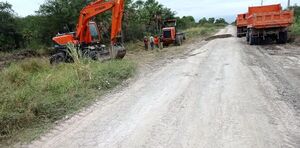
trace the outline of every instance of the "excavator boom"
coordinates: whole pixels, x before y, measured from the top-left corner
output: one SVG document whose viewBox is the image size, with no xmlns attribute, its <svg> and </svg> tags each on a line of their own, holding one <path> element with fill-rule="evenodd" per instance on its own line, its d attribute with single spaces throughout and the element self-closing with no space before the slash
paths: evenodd
<svg viewBox="0 0 300 148">
<path fill-rule="evenodd" d="M 85 43 L 89 43 L 91 42 L 90 33 L 88 26 L 90 20 L 97 15 L 107 11 L 110 10 L 112 11 L 112 15 L 111 34 L 111 42 L 114 44 L 116 41 L 117 36 L 121 33 L 122 21 L 123 14 L 124 8 L 124 0 L 111 0 L 107 1 L 103 0 L 98 0 L 94 2 L 93 2 L 81 10 L 80 14 L 76 33 L 76 37 L 79 41 L 80 43 L 84 42 Z"/>
</svg>

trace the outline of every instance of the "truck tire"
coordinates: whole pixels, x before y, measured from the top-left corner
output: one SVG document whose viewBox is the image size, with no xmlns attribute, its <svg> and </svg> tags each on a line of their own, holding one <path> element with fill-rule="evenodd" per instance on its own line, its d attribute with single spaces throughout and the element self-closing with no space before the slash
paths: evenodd
<svg viewBox="0 0 300 148">
<path fill-rule="evenodd" d="M 178 46 L 181 46 L 182 44 L 182 40 L 180 39 L 179 38 Z"/>
<path fill-rule="evenodd" d="M 180 46 L 182 45 L 182 41 L 181 37 L 176 36 L 178 37 L 176 37 L 175 45 Z"/>
<path fill-rule="evenodd" d="M 249 44 L 252 45 L 256 45 L 257 43 L 257 37 L 255 37 L 251 36 L 249 40 Z"/>
<path fill-rule="evenodd" d="M 256 43 L 257 45 L 261 45 L 263 40 L 262 37 L 257 37 L 256 39 Z"/>
<path fill-rule="evenodd" d="M 241 32 L 242 34 L 241 28 L 237 28 L 237 37 L 240 38 L 242 37 Z"/>
<path fill-rule="evenodd" d="M 283 44 L 287 43 L 288 38 L 288 34 L 287 31 L 283 31 L 285 32 L 279 32 L 278 36 L 279 35 L 278 39 L 279 38 L 278 40 L 277 38 L 277 43 L 279 44 Z"/>
<path fill-rule="evenodd" d="M 98 61 L 98 55 L 97 51 L 91 51 L 88 53 L 88 57 L 91 58 L 91 59 L 96 61 L 97 59 Z"/>
<path fill-rule="evenodd" d="M 60 53 L 55 54 L 51 56 L 49 60 L 50 60 L 50 64 L 53 65 L 53 64 L 57 64 L 61 63 L 66 62 L 66 55 L 65 54 L 60 52 Z"/>
<path fill-rule="evenodd" d="M 248 43 L 250 39 L 249 35 L 249 32 L 247 31 L 246 36 L 246 40 Z"/>
</svg>

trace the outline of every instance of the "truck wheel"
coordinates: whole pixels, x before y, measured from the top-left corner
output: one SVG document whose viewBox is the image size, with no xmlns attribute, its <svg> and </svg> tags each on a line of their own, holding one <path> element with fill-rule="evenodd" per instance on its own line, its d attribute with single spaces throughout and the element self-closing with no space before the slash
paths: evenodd
<svg viewBox="0 0 300 148">
<path fill-rule="evenodd" d="M 97 59 L 98 61 L 98 55 L 97 51 L 90 51 L 88 57 L 91 58 L 91 59 L 96 61 Z"/>
<path fill-rule="evenodd" d="M 182 41 L 180 37 L 176 37 L 175 45 L 180 46 L 182 45 Z"/>
<path fill-rule="evenodd" d="M 53 64 L 58 64 L 64 62 L 66 62 L 66 57 L 64 53 L 59 53 L 52 55 L 49 60 L 50 60 L 50 64 L 52 65 Z"/>
<path fill-rule="evenodd" d="M 285 32 L 279 32 L 279 40 L 278 38 L 277 43 L 282 44 L 288 43 L 287 42 L 288 38 L 288 34 L 287 31 L 283 31 Z"/>
<path fill-rule="evenodd" d="M 257 37 L 256 39 L 256 43 L 257 45 L 261 45 L 262 43 L 262 37 Z"/>
<path fill-rule="evenodd" d="M 252 37 L 254 36 L 250 37 L 249 41 L 250 45 L 256 45 L 257 43 L 257 37 Z"/>
<path fill-rule="evenodd" d="M 249 42 L 250 38 L 249 37 L 249 33 L 247 31 L 246 37 L 246 41 Z"/>
<path fill-rule="evenodd" d="M 178 46 L 181 46 L 182 44 L 182 40 L 180 39 L 179 38 Z"/>
</svg>

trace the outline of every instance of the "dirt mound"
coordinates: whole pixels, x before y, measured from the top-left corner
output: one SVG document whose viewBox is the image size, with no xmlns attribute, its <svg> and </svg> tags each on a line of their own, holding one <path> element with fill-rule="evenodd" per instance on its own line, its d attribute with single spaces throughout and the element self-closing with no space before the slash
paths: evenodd
<svg viewBox="0 0 300 148">
<path fill-rule="evenodd" d="M 216 35 L 206 38 L 205 41 L 209 41 L 220 38 L 226 38 L 233 37 L 233 35 L 231 34 L 223 34 L 219 35 Z"/>
</svg>

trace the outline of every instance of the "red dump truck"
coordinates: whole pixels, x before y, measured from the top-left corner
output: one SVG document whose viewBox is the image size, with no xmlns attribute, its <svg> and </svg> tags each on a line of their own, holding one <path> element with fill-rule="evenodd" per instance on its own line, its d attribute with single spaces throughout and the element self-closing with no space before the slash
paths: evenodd
<svg viewBox="0 0 300 148">
<path fill-rule="evenodd" d="M 241 37 L 246 36 L 247 30 L 247 21 L 248 13 L 243 13 L 245 14 L 238 14 L 236 19 L 237 33 L 237 37 Z"/>
<path fill-rule="evenodd" d="M 270 5 L 260 6 L 250 7 L 248 8 L 247 27 L 247 33 L 246 35 L 248 43 L 251 45 L 261 44 L 263 41 L 270 40 L 275 41 L 278 43 L 286 43 L 288 39 L 288 27 L 292 25 L 294 17 L 294 15 L 293 11 L 289 10 L 282 10 L 282 8 L 280 4 L 276 4 L 274 5 Z"/>
</svg>

